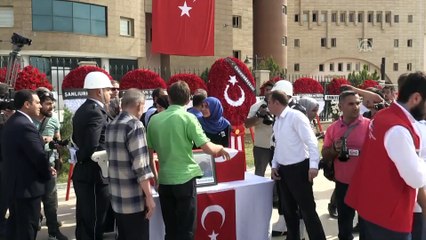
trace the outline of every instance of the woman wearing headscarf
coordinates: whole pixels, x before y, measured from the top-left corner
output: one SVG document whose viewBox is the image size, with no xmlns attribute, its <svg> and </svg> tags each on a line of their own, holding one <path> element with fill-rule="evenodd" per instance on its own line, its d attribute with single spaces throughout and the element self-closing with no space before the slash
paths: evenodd
<svg viewBox="0 0 426 240">
<path fill-rule="evenodd" d="M 229 121 L 223 117 L 223 108 L 220 102 L 217 98 L 213 97 L 207 97 L 203 102 L 201 112 L 203 116 L 198 118 L 199 121 L 203 129 L 207 136 L 213 143 L 223 145 L 221 146 L 228 147 L 229 145 L 229 139 L 231 128 Z"/>
</svg>

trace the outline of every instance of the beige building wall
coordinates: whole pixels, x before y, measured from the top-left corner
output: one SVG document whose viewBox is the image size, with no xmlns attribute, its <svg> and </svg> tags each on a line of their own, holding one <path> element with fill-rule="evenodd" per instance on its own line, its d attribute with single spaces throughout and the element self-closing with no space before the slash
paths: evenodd
<svg viewBox="0 0 426 240">
<path fill-rule="evenodd" d="M 351 71 L 361 68 L 363 64 L 368 64 L 371 69 L 379 69 L 382 57 L 386 57 L 386 78 L 395 83 L 400 74 L 409 71 L 424 70 L 424 51 L 425 47 L 424 36 L 425 29 L 424 18 L 424 2 L 420 0 L 394 1 L 366 0 L 345 2 L 340 0 L 307 1 L 295 0 L 288 3 L 288 74 L 316 74 L 328 76 L 345 74 Z M 366 39 L 362 44 L 368 51 L 360 51 L 360 39 Z M 300 42 L 299 46 L 294 45 L 295 40 Z M 322 37 L 325 45 L 321 46 Z M 358 20 L 359 13 L 362 19 Z M 322 64 L 324 69 L 319 69 Z M 368 49 L 370 43 L 372 48 Z"/>
<path fill-rule="evenodd" d="M 2 42 L 0 44 L 0 55 L 6 55 L 10 52 L 11 46 L 8 40 L 14 31 L 33 40 L 33 44 L 29 47 L 25 47 L 21 53 L 23 55 L 42 56 L 56 56 L 67 57 L 65 56 L 108 58 L 114 58 L 137 59 L 146 56 L 144 45 L 145 41 L 145 24 L 144 5 L 142 1 L 136 0 L 128 0 L 125 5 L 119 1 L 99 0 L 94 0 L 76 1 L 106 6 L 107 8 L 107 37 L 96 36 L 73 33 L 57 32 L 32 31 L 32 12 L 30 0 L 0 0 L 0 6 L 12 6 L 14 13 L 14 24 L 13 28 L 0 28 L 0 34 Z M 129 37 L 120 36 L 120 17 L 130 18 L 134 20 L 134 37 Z"/>
</svg>

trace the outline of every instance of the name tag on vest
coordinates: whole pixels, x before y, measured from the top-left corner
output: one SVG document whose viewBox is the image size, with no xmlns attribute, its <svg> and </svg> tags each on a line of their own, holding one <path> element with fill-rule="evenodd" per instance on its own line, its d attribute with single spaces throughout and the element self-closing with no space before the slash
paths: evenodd
<svg viewBox="0 0 426 240">
<path fill-rule="evenodd" d="M 348 149 L 349 156 L 356 157 L 360 156 L 359 155 L 359 150 L 355 149 Z"/>
</svg>

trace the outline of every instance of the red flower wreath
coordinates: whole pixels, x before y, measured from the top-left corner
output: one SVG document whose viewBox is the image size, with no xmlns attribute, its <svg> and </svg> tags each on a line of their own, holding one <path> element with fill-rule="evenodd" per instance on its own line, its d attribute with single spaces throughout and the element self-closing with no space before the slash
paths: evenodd
<svg viewBox="0 0 426 240">
<path fill-rule="evenodd" d="M 164 80 L 156 73 L 150 70 L 144 69 L 136 69 L 131 71 L 130 71 L 123 76 L 120 82 L 120 88 L 123 89 L 135 88 L 140 89 L 149 89 L 162 88 L 166 90 L 167 86 Z"/>
<path fill-rule="evenodd" d="M 381 87 L 377 81 L 375 80 L 365 80 L 360 86 L 359 84 L 359 88 L 364 89 L 370 88 L 371 87 L 381 89 Z"/>
<path fill-rule="evenodd" d="M 224 111 L 224 117 L 230 121 L 233 126 L 242 125 L 247 117 L 247 115 L 252 104 L 256 102 L 255 94 L 247 85 L 227 62 L 224 58 L 217 60 L 212 66 L 208 76 L 209 80 L 207 84 L 209 96 L 213 96 L 219 99 L 222 104 Z M 245 64 L 238 59 L 235 58 L 231 58 L 238 66 L 254 87 L 255 85 L 255 81 L 250 71 Z M 233 106 L 228 103 L 228 101 L 234 101 L 242 100 L 244 96 L 244 102 L 238 106 Z M 232 83 L 231 77 L 237 81 Z M 225 99 L 225 94 L 228 100 Z M 243 97 L 242 91 L 244 95 Z"/>
<path fill-rule="evenodd" d="M 64 79 L 62 85 L 62 89 L 82 89 L 84 86 L 84 80 L 87 74 L 91 72 L 98 71 L 105 73 L 112 81 L 112 77 L 111 77 L 108 72 L 101 68 L 96 66 L 81 66 L 75 69 L 74 69 L 67 74 Z"/>
<path fill-rule="evenodd" d="M 332 95 L 339 95 L 341 91 L 340 90 L 341 85 L 345 84 L 347 85 L 351 85 L 351 84 L 347 79 L 341 78 L 334 78 L 327 86 L 327 94 Z"/>
<path fill-rule="evenodd" d="M 5 66 L 4 68 L 0 68 L 0 82 L 3 82 L 4 84 L 5 80 L 7 71 L 7 69 Z"/>
<path fill-rule="evenodd" d="M 194 74 L 188 74 L 182 73 L 184 74 L 176 74 L 172 76 L 169 80 L 168 84 L 169 86 L 174 83 L 180 80 L 184 81 L 185 82 L 189 85 L 191 92 L 192 95 L 196 89 L 201 89 L 207 90 L 207 87 L 204 81 L 198 76 Z"/>
<path fill-rule="evenodd" d="M 30 65 L 25 67 L 18 73 L 18 76 L 15 85 L 15 90 L 29 89 L 34 90 L 38 88 L 39 87 L 45 87 L 49 89 L 50 90 L 52 90 L 52 86 L 47 78 L 45 73 L 41 73 L 38 69 Z"/>
<path fill-rule="evenodd" d="M 310 78 L 300 78 L 296 80 L 293 85 L 294 90 L 294 94 L 323 94 L 324 92 L 324 90 L 322 86 L 317 80 Z"/>
</svg>

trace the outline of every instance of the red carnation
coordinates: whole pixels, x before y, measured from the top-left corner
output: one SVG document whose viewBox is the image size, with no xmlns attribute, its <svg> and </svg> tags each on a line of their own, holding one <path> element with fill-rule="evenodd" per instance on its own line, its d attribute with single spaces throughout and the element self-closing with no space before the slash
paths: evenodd
<svg viewBox="0 0 426 240">
<path fill-rule="evenodd" d="M 168 87 L 167 86 L 164 80 L 156 73 L 150 70 L 144 69 L 136 69 L 131 71 L 130 71 L 123 76 L 120 82 L 120 88 L 123 89 L 135 88 L 140 89 L 149 89 L 162 88 L 166 89 Z"/>
<path fill-rule="evenodd" d="M 172 76 L 169 80 L 168 84 L 169 86 L 174 83 L 180 80 L 185 82 L 189 85 L 191 92 L 192 95 L 196 89 L 202 89 L 207 90 L 207 87 L 204 81 L 198 76 L 194 74 L 188 74 L 182 73 L 184 74 L 176 74 Z"/>
<path fill-rule="evenodd" d="M 256 101 L 255 94 L 240 77 L 224 58 L 217 60 L 211 67 L 208 77 L 209 80 L 207 84 L 209 96 L 213 96 L 217 98 L 221 101 L 224 111 L 224 117 L 228 119 L 233 126 L 243 125 L 251 106 Z M 234 58 L 231 58 L 248 79 L 251 84 L 255 87 L 255 81 L 250 71 L 245 64 L 238 59 Z M 244 100 L 241 105 L 235 106 L 230 105 L 230 103 L 234 104 L 242 100 Z"/>
<path fill-rule="evenodd" d="M 34 90 L 38 88 L 39 87 L 45 87 L 49 89 L 50 90 L 52 90 L 52 86 L 44 73 L 42 73 L 36 68 L 30 65 L 25 67 L 18 73 L 18 75 L 15 86 L 15 90 L 29 89 Z"/>
<path fill-rule="evenodd" d="M 67 74 L 64 79 L 62 85 L 62 89 L 79 89 L 83 88 L 84 84 L 84 80 L 87 74 L 91 72 L 98 71 L 105 73 L 112 81 L 112 77 L 111 77 L 108 72 L 101 68 L 96 66 L 81 66 L 75 69 L 74 69 Z"/>
<path fill-rule="evenodd" d="M 365 80 L 359 87 L 359 88 L 364 89 L 370 88 L 371 87 L 381 89 L 381 87 L 378 82 L 379 81 L 373 80 Z"/>
<path fill-rule="evenodd" d="M 324 92 L 324 90 L 322 86 L 317 80 L 310 78 L 299 78 L 293 83 L 294 94 L 323 94 Z"/>
<path fill-rule="evenodd" d="M 4 84 L 5 81 L 7 69 L 5 66 L 4 68 L 0 68 L 0 82 L 3 82 Z"/>
<path fill-rule="evenodd" d="M 345 84 L 347 85 L 351 85 L 351 84 L 347 79 L 341 78 L 334 78 L 327 86 L 327 94 L 332 95 L 339 95 L 340 93 L 340 87 Z"/>
</svg>

